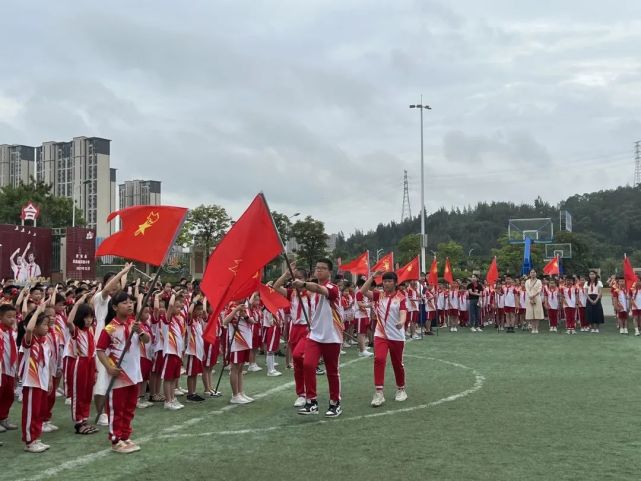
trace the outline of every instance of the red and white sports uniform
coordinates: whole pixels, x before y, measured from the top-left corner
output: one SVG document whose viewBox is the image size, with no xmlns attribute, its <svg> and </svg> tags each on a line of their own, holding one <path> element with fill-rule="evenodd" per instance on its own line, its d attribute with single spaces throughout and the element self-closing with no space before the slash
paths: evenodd
<svg viewBox="0 0 641 481">
<path fill-rule="evenodd" d="M 203 370 L 203 366 L 202 361 L 204 357 L 203 324 L 201 318 L 194 318 L 189 315 L 187 323 L 187 340 L 185 352 L 187 355 L 187 363 L 186 370 L 188 376 L 193 376 L 201 374 Z"/>
<path fill-rule="evenodd" d="M 581 328 L 589 328 L 589 323 L 587 323 L 586 317 L 587 291 L 582 284 L 577 284 L 575 288 L 576 288 L 577 298 L 577 316 L 580 323 Z"/>
<path fill-rule="evenodd" d="M 342 295 L 340 304 L 341 308 L 341 316 L 345 325 L 348 326 L 354 319 L 354 298 L 349 294 L 347 295 Z"/>
<path fill-rule="evenodd" d="M 152 315 L 150 316 L 151 322 L 151 327 L 153 354 L 152 372 L 161 374 L 164 362 L 164 355 L 163 351 L 164 347 L 164 331 L 163 324 L 159 316 Z"/>
<path fill-rule="evenodd" d="M 458 318 L 459 312 L 459 294 L 458 289 L 451 289 L 448 293 L 448 301 L 449 315 L 455 318 Z"/>
<path fill-rule="evenodd" d="M 275 315 L 265 308 L 262 315 L 263 337 L 262 341 L 265 347 L 265 351 L 269 353 L 273 353 L 279 350 L 281 332 L 282 318 L 280 314 Z"/>
<path fill-rule="evenodd" d="M 141 355 L 140 359 L 141 371 L 143 382 L 148 381 L 152 370 L 154 359 L 154 347 L 155 349 L 154 337 L 152 329 L 152 325 L 149 318 L 145 321 L 141 320 L 140 324 L 143 331 L 145 333 L 149 336 L 150 342 L 141 344 L 140 349 Z"/>
<path fill-rule="evenodd" d="M 211 343 L 204 339 L 203 340 L 203 348 L 204 352 L 203 357 L 203 368 L 210 368 L 214 366 L 217 362 L 218 356 L 220 352 L 221 342 L 221 333 L 222 333 L 220 321 L 214 318 L 213 313 L 208 316 L 207 324 L 210 322 L 216 322 L 219 324 L 217 326 L 215 342 Z"/>
<path fill-rule="evenodd" d="M 170 380 L 179 379 L 182 365 L 182 357 L 184 349 L 184 334 L 183 329 L 184 323 L 182 315 L 173 315 L 169 320 L 165 314 L 160 314 L 163 329 L 164 345 L 163 344 L 164 361 L 161 375 L 163 380 Z"/>
<path fill-rule="evenodd" d="M 340 386 L 339 365 L 340 349 L 343 342 L 343 324 L 338 312 L 338 308 L 340 301 L 340 293 L 337 286 L 329 281 L 319 285 L 326 288 L 328 293 L 327 297 L 317 293 L 310 293 L 310 333 L 304 344 L 304 357 L 303 364 L 306 395 L 307 400 L 314 400 L 317 396 L 316 389 L 317 385 L 316 372 L 321 355 L 324 360 L 331 401 L 340 401 Z"/>
<path fill-rule="evenodd" d="M 468 297 L 469 293 L 466 289 L 458 290 L 459 294 L 459 318 L 461 325 L 466 326 L 468 321 Z"/>
<path fill-rule="evenodd" d="M 43 416 L 43 422 L 47 422 L 51 420 L 56 399 L 56 391 L 60 383 L 61 379 L 62 364 L 61 355 L 64 346 L 60 342 L 59 337 L 54 326 L 54 328 L 49 329 L 46 338 L 50 347 L 51 357 L 51 361 L 49 365 L 53 387 L 54 388 L 47 392 L 47 397 L 42 416 Z"/>
<path fill-rule="evenodd" d="M 71 407 L 72 419 L 74 423 L 81 423 L 89 418 L 93 390 L 96 374 L 94 357 L 96 352 L 93 328 L 80 329 L 75 326 L 71 335 L 71 343 L 73 351 L 73 356 L 68 358 L 67 371 L 67 382 L 69 394 L 72 402 Z"/>
<path fill-rule="evenodd" d="M 509 287 L 505 286 L 507 287 L 503 287 L 504 297 L 504 311 L 507 313 L 514 313 L 516 310 L 517 295 L 517 291 L 515 287 Z"/>
<path fill-rule="evenodd" d="M 16 344 L 16 337 L 17 331 L 12 327 L 0 323 L 0 416 L 0 420 L 7 419 L 9 412 L 14 400 L 15 379 L 18 362 L 18 350 Z"/>
<path fill-rule="evenodd" d="M 441 326 L 445 326 L 446 317 L 449 308 L 448 307 L 447 302 L 449 298 L 449 292 L 445 289 L 439 289 L 437 295 L 437 308 L 439 319 L 439 323 Z"/>
<path fill-rule="evenodd" d="M 288 342 L 292 355 L 294 371 L 295 386 L 297 397 L 306 397 L 304 366 L 304 358 L 306 339 L 308 332 L 308 327 L 306 319 L 311 319 L 310 302 L 310 293 L 303 288 L 297 292 L 291 288 L 287 290 L 287 298 L 290 302 L 290 311 L 291 321 Z"/>
<path fill-rule="evenodd" d="M 410 323 L 414 323 L 418 322 L 419 306 L 419 300 L 417 290 L 411 287 L 408 287 L 405 292 L 406 298 L 407 317 L 405 327 L 408 328 Z"/>
<path fill-rule="evenodd" d="M 433 287 L 429 287 L 424 290 L 426 318 L 430 322 L 436 319 L 437 307 L 437 296 Z"/>
<path fill-rule="evenodd" d="M 115 381 L 112 389 L 107 398 L 105 408 L 109 418 L 109 438 L 114 445 L 121 440 L 129 440 L 132 430 L 131 424 L 134 416 L 138 395 L 138 384 L 143 380 L 140 368 L 140 346 L 141 340 L 138 334 L 134 332 L 129 349 L 124 356 L 121 366 L 121 373 Z M 134 323 L 136 319 L 132 317 L 122 321 L 115 318 L 103 329 L 98 340 L 96 350 L 105 352 L 114 367 L 122 354 Z"/>
<path fill-rule="evenodd" d="M 616 305 L 617 315 L 618 319 L 623 321 L 628 319 L 628 313 L 630 309 L 629 300 L 628 296 L 625 289 L 612 288 L 612 294 L 616 301 Z"/>
<path fill-rule="evenodd" d="M 641 289 L 636 288 L 632 288 L 630 291 L 630 300 L 632 315 L 636 317 L 641 315 Z"/>
<path fill-rule="evenodd" d="M 50 364 L 51 360 L 51 346 L 47 340 L 47 336 L 31 336 L 31 342 L 27 342 L 27 334 L 22 341 L 22 347 L 25 361 L 22 376 L 23 401 L 22 408 L 22 440 L 28 444 L 40 438 L 42 430 L 43 417 L 47 404 L 47 394 L 51 380 Z"/>
<path fill-rule="evenodd" d="M 523 288 L 519 288 L 518 291 L 518 306 L 517 311 L 519 314 L 522 312 L 524 313 L 526 309 L 527 295 L 527 291 Z"/>
<path fill-rule="evenodd" d="M 559 294 L 559 290 L 555 287 L 553 288 L 547 288 L 544 290 L 545 294 L 545 298 L 547 302 L 548 306 L 548 314 L 550 326 L 556 328 L 558 325 Z"/>
<path fill-rule="evenodd" d="M 374 383 L 376 389 L 383 389 L 384 385 L 385 368 L 388 352 L 389 352 L 395 376 L 397 388 L 401 389 L 405 387 L 405 373 L 403 363 L 403 353 L 405 341 L 405 332 L 404 325 L 400 325 L 401 312 L 407 311 L 406 297 L 400 291 L 395 291 L 389 294 L 374 291 L 374 305 L 377 321 L 374 337 L 374 351 L 375 355 L 374 366 Z"/>
<path fill-rule="evenodd" d="M 359 289 L 355 295 L 355 314 L 354 314 L 356 325 L 356 329 L 358 334 L 367 334 L 370 324 L 370 315 L 369 311 L 371 307 L 370 303 L 368 298 L 362 294 Z"/>
<path fill-rule="evenodd" d="M 249 361 L 249 353 L 253 346 L 253 326 L 251 322 L 243 317 L 236 317 L 230 321 L 227 331 L 228 338 L 228 342 L 230 345 L 230 350 L 229 354 L 231 363 L 238 364 L 244 363 Z"/>
<path fill-rule="evenodd" d="M 561 290 L 563 301 L 566 324 L 566 329 L 576 329 L 576 309 L 577 291 L 575 287 L 562 287 Z"/>
</svg>

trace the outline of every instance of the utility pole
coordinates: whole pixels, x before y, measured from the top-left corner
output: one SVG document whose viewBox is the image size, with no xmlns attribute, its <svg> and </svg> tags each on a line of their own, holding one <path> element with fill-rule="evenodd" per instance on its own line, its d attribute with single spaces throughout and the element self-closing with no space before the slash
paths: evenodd
<svg viewBox="0 0 641 481">
<path fill-rule="evenodd" d="M 411 219 L 411 210 L 409 196 L 408 179 L 407 170 L 404 170 L 404 187 L 403 200 L 402 207 L 401 222 L 405 221 L 407 219 Z"/>
<path fill-rule="evenodd" d="M 634 186 L 638 186 L 641 185 L 641 141 L 635 141 L 635 167 Z"/>
</svg>

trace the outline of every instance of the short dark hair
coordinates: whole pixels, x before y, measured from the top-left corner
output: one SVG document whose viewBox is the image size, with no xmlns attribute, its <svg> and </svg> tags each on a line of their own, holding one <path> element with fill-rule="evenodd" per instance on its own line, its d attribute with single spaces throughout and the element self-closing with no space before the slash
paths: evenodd
<svg viewBox="0 0 641 481">
<path fill-rule="evenodd" d="M 333 262 L 328 258 L 321 258 L 317 260 L 317 263 L 325 263 L 328 267 L 328 268 L 331 272 L 333 269 Z"/>
<path fill-rule="evenodd" d="M 398 281 L 398 277 L 396 273 L 391 271 L 387 271 L 389 272 L 385 272 L 382 276 L 382 280 L 393 280 L 396 284 Z"/>
<path fill-rule="evenodd" d="M 11 312 L 12 311 L 17 312 L 16 308 L 13 305 L 9 304 L 3 304 L 1 305 L 0 306 L 0 317 L 3 317 L 7 312 Z"/>
<path fill-rule="evenodd" d="M 108 272 L 103 276 L 103 280 L 102 284 L 103 288 L 109 281 L 109 280 L 115 276 L 116 276 L 116 273 L 112 271 L 109 272 Z"/>
<path fill-rule="evenodd" d="M 362 278 L 359 278 L 356 283 L 357 287 L 361 287 L 365 284 L 366 280 Z"/>
<path fill-rule="evenodd" d="M 81 329 L 86 327 L 84 321 L 86 317 L 90 316 L 94 316 L 94 310 L 90 305 L 86 303 L 82 303 L 77 308 L 75 316 L 73 320 L 74 325 Z"/>
<path fill-rule="evenodd" d="M 56 292 L 54 304 L 65 303 L 66 301 L 66 300 L 65 296 L 59 293 L 57 293 Z"/>
<path fill-rule="evenodd" d="M 29 292 L 31 293 L 29 294 L 35 293 L 33 292 L 38 291 L 43 292 L 43 291 L 42 287 L 38 286 L 34 286 L 36 287 L 32 287 Z"/>
</svg>

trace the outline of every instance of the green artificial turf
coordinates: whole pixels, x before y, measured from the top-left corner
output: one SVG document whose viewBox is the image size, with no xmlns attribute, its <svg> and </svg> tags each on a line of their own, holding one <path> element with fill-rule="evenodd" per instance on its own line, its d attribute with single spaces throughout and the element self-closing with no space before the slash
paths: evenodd
<svg viewBox="0 0 641 481">
<path fill-rule="evenodd" d="M 641 477 L 640 433 L 637 410 L 641 397 L 637 373 L 641 358 L 641 337 L 619 335 L 610 321 L 601 334 L 577 333 L 574 337 L 562 334 L 497 333 L 490 328 L 478 335 L 464 329 L 407 343 L 405 359 L 409 399 L 404 403 L 394 403 L 394 381 L 391 366 L 387 369 L 386 405 L 374 410 L 369 404 L 373 391 L 373 359 L 359 359 L 353 346 L 341 360 L 349 364 L 341 370 L 344 414 L 337 419 L 296 416 L 292 373 L 281 366 L 284 376 L 269 379 L 263 371 L 245 376 L 247 394 L 265 394 L 251 405 L 228 408 L 229 390 L 227 378 L 223 377 L 224 396 L 174 412 L 156 406 L 136 413 L 133 439 L 140 441 L 142 451 L 127 456 L 110 453 L 105 429 L 93 436 L 74 435 L 68 409 L 59 398 L 53 420 L 61 430 L 41 437 L 52 449 L 42 454 L 23 453 L 18 431 L 0 434 L 0 479 L 16 481 L 20 479 L 101 480 L 171 480 L 194 479 L 248 480 L 414 480 L 632 480 Z M 319 377 L 320 401 L 323 413 L 327 402 L 327 379 Z M 10 420 L 19 423 L 21 405 L 15 403 Z"/>
</svg>

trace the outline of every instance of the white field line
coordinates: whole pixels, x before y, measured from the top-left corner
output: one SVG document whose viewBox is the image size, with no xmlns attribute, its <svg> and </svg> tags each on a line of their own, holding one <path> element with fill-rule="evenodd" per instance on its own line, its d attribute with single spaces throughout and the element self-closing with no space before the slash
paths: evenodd
<svg viewBox="0 0 641 481">
<path fill-rule="evenodd" d="M 234 435 L 262 433 L 284 429 L 304 427 L 311 425 L 315 425 L 343 421 L 359 421 L 359 420 L 405 413 L 437 406 L 448 402 L 452 402 L 470 395 L 480 390 L 483 386 L 485 382 L 485 378 L 481 373 L 474 369 L 459 363 L 454 362 L 431 357 L 426 357 L 415 355 L 405 355 L 405 357 L 410 357 L 436 361 L 462 369 L 471 371 L 475 377 L 475 381 L 472 387 L 458 393 L 424 404 L 403 408 L 349 417 L 342 417 L 335 420 L 325 420 L 323 419 L 312 422 L 304 422 L 300 424 L 283 426 L 274 426 L 263 428 L 221 431 L 200 433 L 166 434 L 158 436 L 161 438 L 169 438 L 173 439 L 182 438 Z"/>
<path fill-rule="evenodd" d="M 74 458 L 56 465 L 28 478 L 18 479 L 14 481 L 33 481 L 49 479 L 64 471 L 74 469 L 94 462 L 99 459 L 109 455 L 112 451 L 110 448 L 99 451 Z M 203 416 L 191 418 L 181 423 L 163 429 L 158 433 L 145 436 L 136 439 L 136 443 L 140 445 L 160 438 L 174 437 L 179 436 L 175 432 L 208 419 L 212 415 L 219 415 L 232 409 L 238 408 L 240 405 L 229 404 L 217 410 L 212 411 Z M 275 387 L 254 396 L 255 399 L 260 399 L 278 392 L 292 388 L 296 384 L 292 381 Z M 341 364 L 340 367 L 345 367 L 368 358 L 359 357 Z"/>
</svg>

